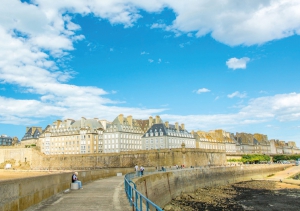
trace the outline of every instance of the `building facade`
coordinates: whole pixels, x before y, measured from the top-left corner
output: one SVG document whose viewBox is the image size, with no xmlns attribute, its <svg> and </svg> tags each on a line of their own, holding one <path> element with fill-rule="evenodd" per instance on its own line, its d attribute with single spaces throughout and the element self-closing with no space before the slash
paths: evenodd
<svg viewBox="0 0 300 211">
<path fill-rule="evenodd" d="M 6 135 L 1 135 L 0 138 L 0 146 L 12 146 L 13 144 L 13 138 L 10 137 Z"/>
<path fill-rule="evenodd" d="M 221 148 L 220 146 L 219 149 L 224 149 L 226 153 L 235 153 L 236 151 L 236 145 L 235 140 L 233 134 L 232 134 L 221 129 L 217 129 L 219 130 L 212 130 L 209 132 L 214 138 L 217 142 L 221 144 Z"/>
<path fill-rule="evenodd" d="M 126 151 L 134 151 L 142 149 L 141 138 L 149 124 L 149 120 L 142 120 L 134 119 L 130 116 L 125 117 L 121 114 L 115 118 L 113 122 L 107 123 L 103 138 L 103 153 L 116 153 Z M 152 117 L 148 118 L 152 120 Z"/>
<path fill-rule="evenodd" d="M 155 123 L 151 125 L 151 126 L 142 137 L 142 149 L 144 150 L 159 149 L 164 149 L 181 148 L 181 146 L 184 142 L 186 148 L 196 148 L 196 142 L 194 136 L 185 129 L 184 124 L 183 125 L 182 123 L 180 127 L 176 122 L 174 126 L 168 122 L 163 123 L 161 119 L 157 116 L 156 119 Z"/>
<path fill-rule="evenodd" d="M 240 133 L 236 133 L 235 138 L 236 143 L 239 148 L 236 149 L 238 149 L 237 152 L 248 154 L 267 154 L 271 153 L 271 148 L 269 140 L 268 142 L 268 138 L 266 135 L 255 133 L 257 134 Z"/>
<path fill-rule="evenodd" d="M 77 121 L 71 119 L 67 119 L 63 121 L 58 120 L 47 126 L 42 134 L 39 139 L 41 150 L 44 153 L 49 155 L 52 154 L 74 154 L 97 153 L 103 153 L 103 134 L 104 128 L 102 124 L 103 121 L 96 119 L 87 119 L 83 117 Z"/>
<path fill-rule="evenodd" d="M 300 149 L 297 147 L 295 142 L 293 141 L 288 141 L 288 142 L 272 139 L 270 141 L 271 149 L 271 153 L 274 154 L 300 154 Z"/>
</svg>

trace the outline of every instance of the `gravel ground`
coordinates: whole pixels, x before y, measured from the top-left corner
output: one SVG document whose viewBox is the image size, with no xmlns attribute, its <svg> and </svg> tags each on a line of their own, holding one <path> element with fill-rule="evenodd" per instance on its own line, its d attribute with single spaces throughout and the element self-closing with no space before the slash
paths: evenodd
<svg viewBox="0 0 300 211">
<path fill-rule="evenodd" d="M 171 201 L 168 205 L 164 207 L 164 210 L 169 211 L 180 211 L 178 210 L 187 211 L 201 210 L 216 211 L 244 211 L 248 210 L 263 211 L 287 211 L 300 210 L 300 187 L 296 185 L 292 185 L 278 182 L 261 180 L 242 182 L 231 185 L 207 188 L 199 188 L 193 193 L 183 193 Z"/>
</svg>

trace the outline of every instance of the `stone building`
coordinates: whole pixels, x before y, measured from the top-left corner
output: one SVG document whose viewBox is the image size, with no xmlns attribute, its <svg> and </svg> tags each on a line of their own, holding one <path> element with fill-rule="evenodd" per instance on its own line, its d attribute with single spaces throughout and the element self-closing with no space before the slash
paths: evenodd
<svg viewBox="0 0 300 211">
<path fill-rule="evenodd" d="M 26 132 L 22 139 L 21 140 L 21 145 L 25 146 L 26 145 L 37 145 L 38 143 L 39 138 L 43 131 L 42 132 L 42 127 L 26 127 Z"/>
<path fill-rule="evenodd" d="M 13 138 L 10 137 L 6 135 L 1 135 L 0 138 L 0 146 L 12 146 L 13 144 Z"/>
<path fill-rule="evenodd" d="M 76 121 L 71 119 L 67 119 L 62 121 L 58 120 L 52 123 L 52 125 L 48 125 L 44 131 L 41 135 L 39 141 L 40 141 L 41 151 L 46 154 L 74 154 L 97 153 L 103 153 L 103 132 L 105 128 L 102 126 L 107 122 L 103 120 L 93 119 L 87 119 L 83 117 L 81 119 Z"/>
<path fill-rule="evenodd" d="M 219 146 L 218 149 L 225 148 L 225 152 L 228 153 L 235 153 L 236 151 L 236 143 L 233 134 L 232 134 L 221 129 L 217 129 L 219 130 L 212 130 L 208 132 L 213 136 L 216 141 L 216 143 L 218 143 L 220 144 L 220 148 Z"/>
<path fill-rule="evenodd" d="M 236 133 L 235 138 L 236 143 L 239 147 L 239 149 L 237 151 L 241 153 L 252 154 L 268 154 L 271 152 L 271 148 L 270 143 L 266 135 L 255 133 L 257 134 L 240 133 Z"/>
<path fill-rule="evenodd" d="M 232 138 L 231 133 L 225 131 L 220 129 L 216 130 L 212 130 L 208 132 L 202 131 L 192 132 L 196 140 L 196 146 L 197 148 L 215 150 L 220 150 L 225 151 L 229 153 L 233 153 L 236 152 L 236 144 L 234 140 Z"/>
<path fill-rule="evenodd" d="M 156 116 L 155 121 L 149 123 L 150 127 L 142 137 L 142 149 L 146 150 L 157 149 L 164 149 L 181 148 L 181 146 L 184 142 L 186 148 L 195 148 L 196 146 L 196 142 L 194 136 L 186 130 L 184 124 L 179 125 L 176 121 L 175 125 L 171 124 L 168 122 L 163 123 L 159 116 Z"/>
<path fill-rule="evenodd" d="M 295 142 L 291 141 L 286 142 L 284 141 L 272 139 L 270 141 L 272 151 L 271 152 L 271 153 L 276 154 L 300 154 L 300 151 L 298 147 L 297 147 Z"/>
<path fill-rule="evenodd" d="M 149 118 L 149 120 L 142 120 L 134 119 L 130 116 L 125 117 L 121 114 L 115 118 L 113 122 L 107 123 L 106 128 L 104 135 L 103 142 L 103 153 L 109 153 L 127 151 L 134 151 L 142 149 L 141 138 L 142 136 L 149 126 L 149 122 L 151 121 L 152 117 Z"/>
<path fill-rule="evenodd" d="M 224 143 L 217 143 L 217 140 L 212 136 L 213 135 L 207 132 L 203 131 L 201 131 L 200 130 L 196 132 L 192 131 L 193 136 L 195 137 L 196 143 L 196 147 L 202 149 L 214 149 L 225 150 L 225 148 Z"/>
</svg>

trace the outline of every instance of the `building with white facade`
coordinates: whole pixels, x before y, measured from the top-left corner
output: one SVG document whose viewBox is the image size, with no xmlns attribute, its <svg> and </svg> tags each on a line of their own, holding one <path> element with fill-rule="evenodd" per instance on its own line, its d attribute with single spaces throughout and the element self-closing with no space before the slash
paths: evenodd
<svg viewBox="0 0 300 211">
<path fill-rule="evenodd" d="M 160 118 L 158 119 L 157 117 L 157 120 L 147 131 L 142 137 L 142 149 L 146 150 L 157 149 L 164 149 L 181 148 L 182 143 L 184 143 L 186 148 L 195 148 L 196 144 L 194 136 L 185 129 L 184 124 L 183 125 L 182 123 L 180 127 L 176 122 L 174 126 L 168 122 L 163 123 Z"/>
<path fill-rule="evenodd" d="M 76 121 L 71 119 L 67 119 L 63 121 L 58 120 L 47 126 L 43 133 L 41 135 L 39 139 L 39 143 L 42 152 L 49 155 L 52 154 L 74 154 L 97 153 L 102 153 L 103 149 L 103 134 L 104 128 L 100 120 L 96 119 L 87 119 L 82 116 L 81 120 Z M 101 121 L 104 123 L 106 121 Z"/>
<path fill-rule="evenodd" d="M 148 120 L 140 120 L 134 119 L 130 116 L 125 117 L 121 114 L 115 118 L 113 122 L 106 124 L 106 129 L 103 138 L 103 153 L 116 153 L 124 151 L 132 151 L 141 150 L 142 148 L 141 142 L 141 138 L 144 133 L 144 128 L 148 126 Z"/>
</svg>

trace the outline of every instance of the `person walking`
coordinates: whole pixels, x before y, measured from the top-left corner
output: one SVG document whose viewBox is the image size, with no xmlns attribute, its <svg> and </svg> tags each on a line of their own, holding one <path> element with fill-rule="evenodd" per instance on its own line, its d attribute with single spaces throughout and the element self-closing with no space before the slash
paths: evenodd
<svg viewBox="0 0 300 211">
<path fill-rule="evenodd" d="M 144 170 L 145 170 L 143 166 L 141 166 L 140 169 L 141 176 L 143 176 Z"/>
<path fill-rule="evenodd" d="M 136 175 L 139 176 L 139 168 L 137 164 L 135 166 Z"/>
</svg>

